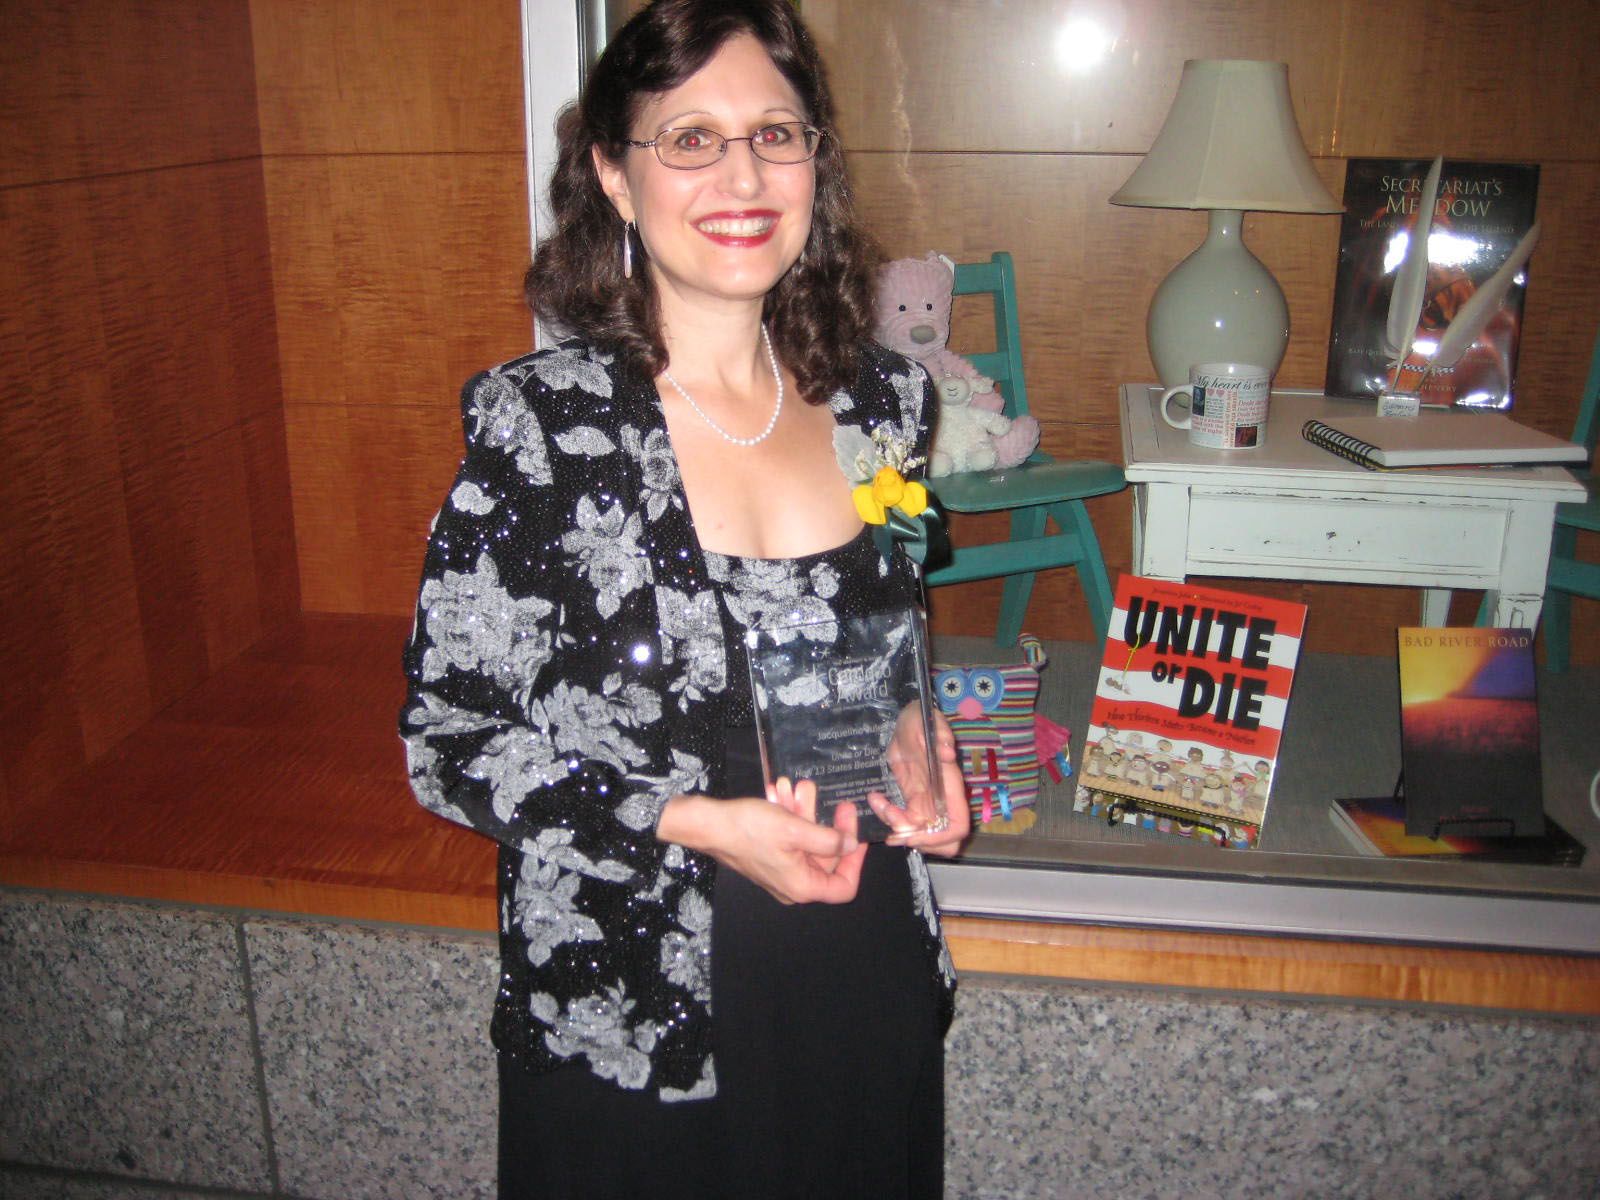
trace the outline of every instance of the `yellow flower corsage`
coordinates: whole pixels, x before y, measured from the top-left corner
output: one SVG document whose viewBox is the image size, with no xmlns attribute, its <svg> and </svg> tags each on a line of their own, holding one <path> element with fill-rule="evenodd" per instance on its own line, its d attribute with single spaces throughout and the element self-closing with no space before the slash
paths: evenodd
<svg viewBox="0 0 1600 1200">
<path fill-rule="evenodd" d="M 919 568 L 932 553 L 935 563 L 948 557 L 948 543 L 943 534 L 941 516 L 935 498 L 922 482 L 906 478 L 926 460 L 913 454 L 911 441 L 886 422 L 874 428 L 870 436 L 853 426 L 842 425 L 835 429 L 834 443 L 841 471 L 852 484 L 852 501 L 862 521 L 873 527 L 872 536 L 886 562 L 891 559 L 897 546 Z"/>
<path fill-rule="evenodd" d="M 927 489 L 918 481 L 907 481 L 893 466 L 883 466 L 876 473 L 871 482 L 857 485 L 853 490 L 852 495 L 857 512 L 866 523 L 882 526 L 888 519 L 888 509 L 895 508 L 911 519 L 919 516 L 928 506 Z"/>
</svg>

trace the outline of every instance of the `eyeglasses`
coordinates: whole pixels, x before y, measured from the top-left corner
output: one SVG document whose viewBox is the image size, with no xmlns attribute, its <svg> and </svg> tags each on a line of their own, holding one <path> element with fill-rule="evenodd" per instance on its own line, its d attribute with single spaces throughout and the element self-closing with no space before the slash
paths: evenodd
<svg viewBox="0 0 1600 1200">
<path fill-rule="evenodd" d="M 766 162 L 779 165 L 792 165 L 810 160 L 816 152 L 825 132 L 803 122 L 781 122 L 757 129 L 749 137 L 727 138 L 714 131 L 697 127 L 664 129 L 651 141 L 628 141 L 626 145 L 636 148 L 653 148 L 658 159 L 664 166 L 679 170 L 694 170 L 712 165 L 725 155 L 729 142 L 748 141 L 755 156 Z"/>
</svg>

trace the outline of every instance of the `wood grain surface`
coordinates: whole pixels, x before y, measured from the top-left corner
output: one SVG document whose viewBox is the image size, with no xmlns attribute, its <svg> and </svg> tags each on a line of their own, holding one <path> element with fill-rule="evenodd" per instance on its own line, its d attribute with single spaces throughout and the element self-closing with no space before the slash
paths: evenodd
<svg viewBox="0 0 1600 1200">
<path fill-rule="evenodd" d="M 48 790 L 300 608 L 260 163 L 232 160 L 0 188 L 0 307 L 4 312 L 3 486 L 10 501 L 0 534 L 8 618 L 0 632 L 0 651 L 28 683 L 0 694 L 0 748 L 6 792 Z"/>
<path fill-rule="evenodd" d="M 524 148 L 520 9 L 504 0 L 427 0 L 405 3 L 382 0 L 249 0 L 262 151 L 266 156 L 405 154 L 522 153 Z"/>
<path fill-rule="evenodd" d="M 291 620 L 54 791 L 16 804 L 0 835 L 0 873 L 10 882 L 204 902 L 475 927 L 493 920 L 493 844 L 421 809 L 410 796 L 397 722 L 404 691 L 398 660 L 410 623 L 392 618 L 325 616 Z"/>
<path fill-rule="evenodd" d="M 1167 931 L 951 917 L 945 924 L 954 959 L 962 970 L 1092 981 L 1296 995 L 1441 1004 L 1600 1015 L 1600 959 L 1578 957 L 1178 931 Z"/>
<path fill-rule="evenodd" d="M 0 6 L 0 188 L 155 168 L 256 157 L 260 151 L 248 0 L 85 0 L 75 3 L 8 3 Z"/>
</svg>

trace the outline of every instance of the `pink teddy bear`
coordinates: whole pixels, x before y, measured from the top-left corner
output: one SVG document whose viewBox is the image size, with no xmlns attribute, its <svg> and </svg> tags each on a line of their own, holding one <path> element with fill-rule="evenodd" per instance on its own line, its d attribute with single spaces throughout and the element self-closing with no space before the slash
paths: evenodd
<svg viewBox="0 0 1600 1200">
<path fill-rule="evenodd" d="M 991 379 L 979 373 L 969 360 L 947 349 L 953 300 L 954 262 L 935 251 L 922 258 L 896 259 L 881 268 L 877 282 L 875 337 L 882 344 L 922 363 L 932 378 L 941 401 L 928 474 L 937 477 L 960 471 L 1010 467 L 1025 461 L 1039 442 L 1039 424 L 1030 414 L 1011 419 L 1003 415 L 1004 401 Z"/>
</svg>

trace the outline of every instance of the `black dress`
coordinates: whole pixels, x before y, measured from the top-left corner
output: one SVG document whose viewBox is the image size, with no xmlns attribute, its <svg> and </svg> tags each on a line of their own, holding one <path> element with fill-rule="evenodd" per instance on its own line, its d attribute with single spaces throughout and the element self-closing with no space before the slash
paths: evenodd
<svg viewBox="0 0 1600 1200">
<path fill-rule="evenodd" d="M 846 905 L 784 905 L 731 869 L 718 872 L 714 890 L 712 940 L 712 1027 L 717 1093 L 714 1099 L 667 1104 L 648 1094 L 624 1092 L 577 1065 L 534 1076 L 507 1059 L 501 1067 L 501 1198 L 716 1196 L 754 1200 L 937 1199 L 942 1193 L 943 1125 L 942 993 L 928 956 L 906 851 L 875 844 L 868 849 L 857 899 Z M 763 782 L 751 715 L 741 632 L 780 606 L 818 606 L 842 616 L 874 612 L 897 599 L 868 532 L 843 546 L 796 560 L 753 560 L 707 555 L 723 601 L 729 659 L 728 795 L 761 795 Z"/>
</svg>

